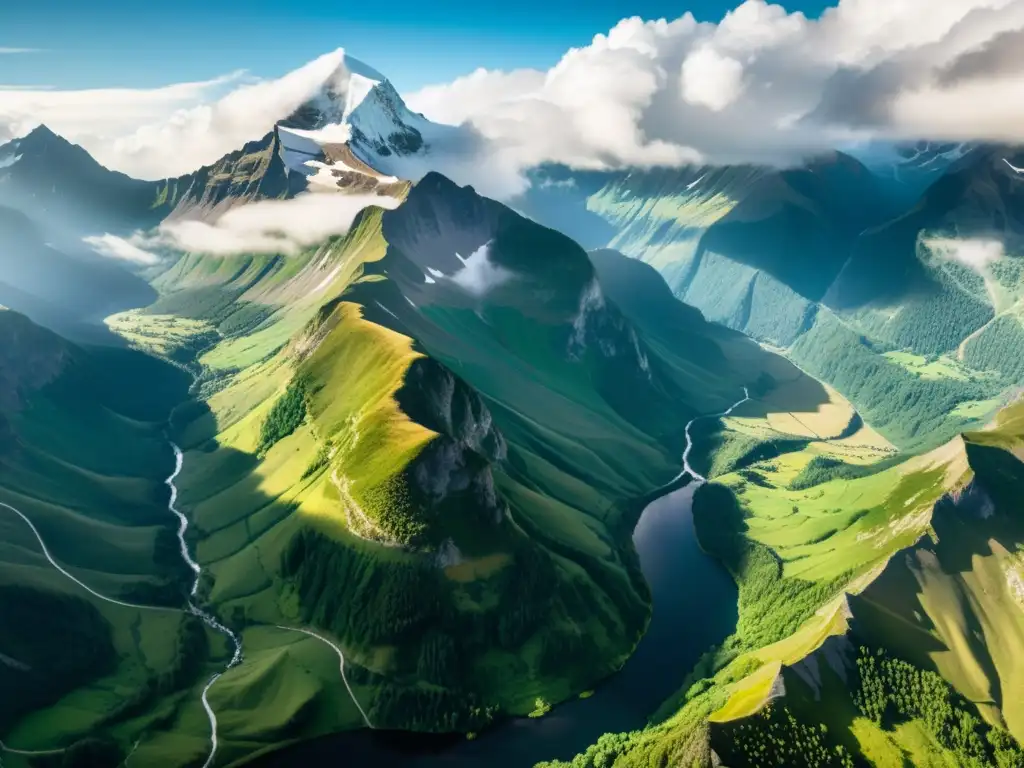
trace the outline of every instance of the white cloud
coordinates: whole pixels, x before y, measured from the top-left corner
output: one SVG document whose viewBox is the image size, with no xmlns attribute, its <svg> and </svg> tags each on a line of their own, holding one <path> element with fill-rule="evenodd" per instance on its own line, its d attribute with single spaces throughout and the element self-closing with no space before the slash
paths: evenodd
<svg viewBox="0 0 1024 768">
<path fill-rule="evenodd" d="M 673 21 L 627 18 L 585 47 L 571 50 L 549 71 L 475 72 L 449 84 L 430 86 L 408 96 L 408 103 L 431 119 L 472 126 L 491 143 L 505 170 L 549 160 L 587 168 L 685 163 L 690 161 L 792 163 L 816 152 L 870 139 L 895 140 L 911 139 L 1024 141 L 1024 0 L 843 0 L 814 20 L 760 0 L 746 0 L 717 23 L 699 23 L 688 13 Z"/>
<path fill-rule="evenodd" d="M 714 111 L 720 111 L 736 100 L 742 89 L 743 65 L 735 59 L 721 54 L 711 47 L 697 49 L 688 55 L 682 66 L 682 94 L 684 99 L 692 104 L 705 106 Z"/>
<path fill-rule="evenodd" d="M 214 221 L 182 220 L 163 222 L 155 235 L 137 236 L 132 241 L 140 247 L 167 247 L 182 251 L 223 255 L 251 252 L 293 254 L 305 247 L 318 243 L 331 236 L 347 233 L 358 212 L 371 205 L 391 209 L 401 202 L 393 197 L 324 192 L 320 193 L 304 193 L 290 200 L 266 200 L 231 209 Z"/>
<path fill-rule="evenodd" d="M 524 170 L 543 162 L 559 162 L 586 169 L 695 163 L 794 163 L 811 154 L 839 146 L 875 140 L 1024 141 L 1024 0 L 841 0 L 815 20 L 761 0 L 746 0 L 716 23 L 697 22 L 689 12 L 674 20 L 626 18 L 585 46 L 569 50 L 550 70 L 475 71 L 450 83 L 427 87 L 407 96 L 410 107 L 437 121 L 464 129 L 431 137 L 433 155 L 404 158 L 400 173 L 410 179 L 435 169 L 494 196 L 509 198 L 525 188 Z M 243 73 L 151 90 L 114 89 L 83 91 L 0 89 L 0 137 L 22 134 L 40 122 L 84 146 L 107 166 L 147 179 L 187 173 L 266 133 L 273 124 L 319 92 L 343 68 L 344 54 L 339 49 L 277 80 L 255 81 Z"/>
<path fill-rule="evenodd" d="M 976 239 L 940 238 L 923 239 L 922 244 L 935 255 L 941 258 L 957 262 L 980 273 L 984 272 L 988 265 L 1004 257 L 1004 243 L 994 240 Z"/>
<path fill-rule="evenodd" d="M 0 47 L 0 55 L 24 54 L 41 52 L 43 49 L 22 47 Z"/>
<path fill-rule="evenodd" d="M 512 278 L 512 272 L 492 262 L 490 258 L 490 251 L 491 243 L 487 242 L 475 251 L 467 259 L 462 259 L 463 265 L 450 279 L 469 293 L 475 296 L 480 297 Z"/>
<path fill-rule="evenodd" d="M 72 91 L 0 89 L 0 138 L 23 135 L 42 122 L 64 137 L 85 147 L 100 163 L 138 178 L 157 179 L 181 175 L 213 162 L 249 141 L 265 135 L 275 124 L 311 98 L 338 72 L 345 57 L 339 48 L 276 80 L 256 81 L 244 72 L 236 72 L 208 81 L 174 85 L 153 89 L 107 89 Z"/>
<path fill-rule="evenodd" d="M 159 263 L 159 257 L 131 242 L 120 237 L 110 234 L 106 234 L 98 236 L 89 236 L 82 239 L 97 253 L 108 258 L 146 266 L 151 266 Z"/>
</svg>

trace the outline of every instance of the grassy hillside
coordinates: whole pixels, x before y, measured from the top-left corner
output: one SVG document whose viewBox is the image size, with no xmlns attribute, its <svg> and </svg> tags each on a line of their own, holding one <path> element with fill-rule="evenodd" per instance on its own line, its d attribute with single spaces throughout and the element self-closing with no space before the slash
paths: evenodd
<svg viewBox="0 0 1024 768">
<path fill-rule="evenodd" d="M 973 150 L 943 173 L 914 203 L 895 208 L 885 183 L 848 158 L 818 161 L 803 169 L 782 172 L 753 168 L 658 170 L 625 174 L 574 174 L 554 168 L 540 174 L 551 182 L 522 205 L 542 222 L 595 233 L 593 246 L 611 246 L 657 267 L 678 297 L 702 310 L 707 317 L 767 343 L 843 393 L 885 437 L 905 450 L 921 450 L 939 445 L 959 431 L 979 426 L 1022 381 L 1012 350 L 1021 339 L 1019 250 L 1022 230 L 1018 215 L 1020 187 L 1004 159 L 1015 163 L 1015 152 L 1007 148 L 991 147 Z M 924 356 L 924 366 L 905 366 L 904 361 Z"/>
<path fill-rule="evenodd" d="M 878 460 L 880 445 L 867 435 L 812 442 L 720 475 L 696 494 L 694 512 L 701 546 L 724 562 L 740 586 L 740 619 L 736 635 L 707 655 L 675 699 L 668 701 L 646 731 L 607 736 L 574 761 L 572 766 L 710 765 L 713 753 L 729 765 L 1017 765 L 1024 760 L 1015 652 L 1020 642 L 1019 538 L 1016 499 L 1020 493 L 1021 405 L 1006 407 L 988 429 L 956 438 L 946 446 L 916 458 Z M 728 431 L 754 435 L 757 421 L 739 414 L 722 426 Z"/>
<path fill-rule="evenodd" d="M 365 210 L 350 232 L 293 257 L 184 255 L 155 280 L 162 296 L 150 309 L 110 317 L 108 325 L 135 346 L 198 373 L 198 400 L 183 402 L 171 415 L 172 434 L 186 452 L 178 504 L 189 514 L 191 545 L 204 570 L 199 600 L 243 638 L 244 662 L 225 674 L 208 693 L 220 724 L 219 760 L 229 765 L 295 740 L 368 725 L 434 731 L 476 731 L 498 716 L 528 713 L 583 691 L 624 663 L 646 625 L 651 606 L 629 537 L 646 497 L 678 475 L 685 423 L 698 413 L 724 410 L 748 384 L 805 381 L 802 404 L 764 395 L 758 414 L 784 420 L 830 408 L 831 396 L 787 363 L 676 303 L 654 270 L 613 253 L 592 259 L 573 242 L 434 174 L 413 187 L 398 210 Z M 122 749 L 185 762 L 200 749 L 205 724 L 192 680 L 224 658 L 223 640 L 181 625 L 176 647 L 193 649 L 201 663 L 161 677 L 132 699 L 131 717 L 160 712 L 153 727 L 105 730 Z M 29 733 L 31 717 L 12 734 Z"/>
<path fill-rule="evenodd" d="M 0 502 L 10 506 L 0 510 L 0 600 L 7 618 L 0 636 L 0 673 L 7 696 L 0 717 L 0 733 L 8 748 L 31 751 L 80 751 L 76 743 L 100 735 L 122 755 L 145 734 L 173 728 L 180 754 L 192 759 L 204 753 L 209 732 L 198 696 L 206 674 L 222 652 L 221 641 L 181 610 L 190 578 L 179 557 L 164 481 L 174 464 L 163 431 L 170 408 L 187 396 L 189 377 L 170 365 L 130 350 L 75 347 L 11 312 L 0 312 L 0 348 L 4 357 L 0 404 L 4 438 L 0 447 Z M 36 534 L 42 538 L 51 557 L 67 572 L 63 573 L 46 559 Z M 5 762 L 16 765 L 21 758 L 5 754 Z"/>
</svg>

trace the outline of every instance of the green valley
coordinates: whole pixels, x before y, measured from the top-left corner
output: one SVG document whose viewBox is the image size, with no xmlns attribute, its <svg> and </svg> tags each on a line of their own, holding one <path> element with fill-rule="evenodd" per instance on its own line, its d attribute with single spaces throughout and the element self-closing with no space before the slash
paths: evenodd
<svg viewBox="0 0 1024 768">
<path fill-rule="evenodd" d="M 388 78 L 338 49 L 277 82 L 243 74 L 165 89 L 172 120 L 142 125 L 97 155 L 168 171 L 142 181 L 114 170 L 44 126 L 18 125 L 0 151 L 0 763 L 8 768 L 281 768 L 326 765 L 474 768 L 1024 767 L 1024 525 L 1019 518 L 1024 476 L 1024 213 L 1024 156 L 1013 146 L 927 142 L 821 151 L 707 152 L 660 138 L 663 79 L 686 104 L 685 128 L 706 111 L 724 119 L 734 107 L 699 89 L 692 66 L 737 67 L 734 99 L 756 99 L 757 62 L 719 56 L 713 45 L 750 46 L 765 23 L 781 36 L 848 23 L 848 4 L 813 19 L 749 2 L 720 24 L 629 20 L 547 72 L 501 73 L 522 95 L 486 120 L 471 113 L 448 126 L 410 109 Z M 652 103 L 595 110 L 581 131 L 558 100 L 617 98 L 620 67 Z M 643 76 L 630 70 L 683 31 L 706 47 Z M 876 69 L 832 73 L 853 104 L 894 60 Z M 597 53 L 615 58 L 595 89 L 565 73 Z M 818 108 L 784 118 L 802 131 L 835 105 L 829 89 Z M 223 88 L 224 99 L 179 111 L 176 99 Z M 527 143 L 504 134 L 539 118 L 544 129 Z M 610 142 L 589 147 L 594 123 L 609 124 Z M 175 128 L 201 120 L 186 148 Z M 479 69 L 459 89 L 491 77 Z M 613 144 L 641 141 L 623 157 Z M 448 93 L 428 88 L 421 105 Z"/>
</svg>

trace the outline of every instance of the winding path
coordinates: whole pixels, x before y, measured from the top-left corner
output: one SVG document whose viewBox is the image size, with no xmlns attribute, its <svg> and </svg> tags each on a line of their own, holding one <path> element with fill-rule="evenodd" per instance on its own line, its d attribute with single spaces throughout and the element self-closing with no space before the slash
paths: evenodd
<svg viewBox="0 0 1024 768">
<path fill-rule="evenodd" d="M 170 489 L 168 508 L 179 520 L 178 537 L 182 558 L 196 575 L 190 592 L 191 599 L 197 597 L 203 569 L 189 552 L 186 537 L 188 526 L 188 519 L 176 506 L 178 491 L 174 482 L 182 470 L 184 459 L 181 449 L 171 441 L 175 459 L 175 469 L 165 482 Z M 241 638 L 221 623 L 212 615 L 202 610 L 190 599 L 188 603 L 188 612 L 200 619 L 213 630 L 226 636 L 234 645 L 234 654 L 223 672 L 229 670 L 241 663 L 243 659 Z M 211 726 L 211 750 L 202 768 L 210 768 L 215 758 L 218 747 L 218 723 L 216 714 L 208 700 L 209 691 L 220 678 L 224 672 L 216 673 L 209 681 L 202 692 L 201 701 Z"/>
<path fill-rule="evenodd" d="M 368 716 L 355 695 L 347 679 L 345 671 L 345 658 L 343 652 L 339 646 L 325 637 L 310 630 L 299 628 L 295 628 L 278 625 L 278 628 L 287 631 L 300 633 L 316 639 L 324 643 L 333 649 L 339 658 L 340 662 L 340 672 L 342 680 L 353 702 L 359 711 L 367 727 L 371 729 L 375 728 Z"/>
<path fill-rule="evenodd" d="M 73 575 L 58 563 L 52 556 L 38 530 L 29 518 L 13 506 L 0 502 L 0 507 L 8 510 L 16 514 L 28 525 L 38 542 L 43 554 L 48 561 L 56 570 L 93 596 L 103 601 L 123 607 L 134 609 L 173 612 L 180 612 L 179 608 L 160 606 L 152 606 L 129 603 L 105 596 L 93 589 Z"/>
<path fill-rule="evenodd" d="M 130 609 L 175 612 L 180 612 L 180 609 L 171 607 L 139 605 L 117 600 L 104 595 L 93 589 L 69 572 L 54 559 L 37 528 L 27 516 L 16 508 L 0 501 L 0 507 L 14 513 L 25 522 L 35 537 L 45 558 L 56 570 L 77 585 L 93 596 L 105 602 Z M 7 753 L 25 756 L 41 756 L 62 754 L 65 749 L 43 750 L 20 750 L 9 747 L 0 739 L 0 754 Z M 0 757 L 0 768 L 3 764 L 2 757 Z"/>
</svg>

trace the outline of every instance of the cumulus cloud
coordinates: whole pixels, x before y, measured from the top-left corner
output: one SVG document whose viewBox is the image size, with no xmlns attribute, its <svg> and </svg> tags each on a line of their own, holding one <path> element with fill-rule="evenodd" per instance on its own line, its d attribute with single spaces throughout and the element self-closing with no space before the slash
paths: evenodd
<svg viewBox="0 0 1024 768">
<path fill-rule="evenodd" d="M 921 241 L 923 245 L 933 254 L 941 258 L 957 262 L 980 273 L 984 271 L 988 265 L 1004 257 L 1004 243 L 995 240 L 984 239 L 932 238 Z"/>
<path fill-rule="evenodd" d="M 95 252 L 108 258 L 144 266 L 151 266 L 159 263 L 159 257 L 131 242 L 120 237 L 108 233 L 103 235 L 85 237 L 84 241 Z"/>
<path fill-rule="evenodd" d="M 347 233 L 358 212 L 371 205 L 391 209 L 401 202 L 393 197 L 368 195 L 353 195 L 325 192 L 321 193 L 304 193 L 290 200 L 265 200 L 231 209 L 212 222 L 195 220 L 175 220 L 164 222 L 153 235 L 137 235 L 133 240 L 134 245 L 143 248 L 163 247 L 181 251 L 219 255 L 242 253 L 270 253 L 293 254 L 305 247 L 318 243 L 331 236 Z"/>
<path fill-rule="evenodd" d="M 585 47 L 570 50 L 551 70 L 477 71 L 446 85 L 430 86 L 408 96 L 409 105 L 435 120 L 469 125 L 489 140 L 508 166 L 522 168 L 545 160 L 589 168 L 698 162 L 790 164 L 814 153 L 871 140 L 969 140 L 1024 141 L 1024 0 L 842 0 L 815 20 L 760 0 L 746 0 L 717 23 L 699 23 L 688 13 L 673 21 L 627 18 Z"/>
<path fill-rule="evenodd" d="M 478 70 L 450 82 L 426 87 L 405 97 L 411 108 L 460 131 L 428 136 L 434 150 L 428 157 L 412 156 L 401 170 L 407 179 L 435 169 L 495 196 L 510 197 L 526 188 L 525 170 L 543 162 L 558 162 L 585 169 L 740 163 L 793 164 L 821 151 L 868 142 L 910 140 L 1023 142 L 1024 130 L 1024 0 L 840 0 L 815 20 L 762 0 L 745 0 L 717 22 L 698 22 L 689 12 L 673 20 L 626 18 L 585 46 L 570 49 L 551 69 Z M 108 166 L 148 179 L 187 173 L 266 133 L 274 123 L 317 94 L 344 65 L 344 53 L 336 50 L 277 80 L 255 81 L 244 73 L 152 90 L 63 91 L 0 89 L 0 137 L 22 134 L 39 121 L 83 145 Z"/>
<path fill-rule="evenodd" d="M 70 91 L 0 89 L 0 140 L 23 135 L 41 123 L 68 139 L 83 146 L 103 164 L 138 178 L 156 179 L 183 175 L 213 162 L 251 140 L 264 136 L 274 125 L 310 99 L 343 70 L 344 53 L 340 49 L 320 57 L 301 68 L 275 80 L 256 81 L 241 70 L 204 82 L 187 83 L 152 89 L 109 89 Z"/>
</svg>

